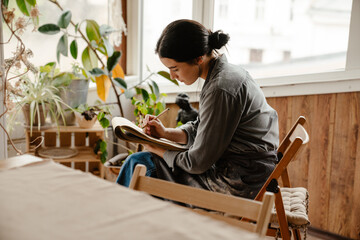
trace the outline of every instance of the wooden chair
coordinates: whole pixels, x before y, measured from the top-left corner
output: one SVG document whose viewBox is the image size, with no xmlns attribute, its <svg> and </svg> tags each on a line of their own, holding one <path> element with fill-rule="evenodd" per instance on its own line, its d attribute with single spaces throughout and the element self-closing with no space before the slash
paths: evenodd
<svg viewBox="0 0 360 240">
<path fill-rule="evenodd" d="M 275 211 L 273 213 L 271 221 L 271 225 L 268 230 L 267 235 L 272 236 L 281 237 L 284 239 L 290 239 L 290 234 L 289 227 L 292 228 L 294 239 L 301 239 L 299 228 L 306 228 L 309 223 L 307 212 L 307 208 L 308 194 L 306 188 L 291 188 L 287 167 L 290 162 L 295 156 L 301 147 L 309 141 L 309 135 L 303 126 L 306 120 L 303 116 L 300 116 L 282 141 L 278 149 L 278 156 L 279 160 L 274 170 L 254 200 L 261 200 L 268 189 L 269 185 L 272 181 L 277 181 L 281 177 L 283 188 L 276 187 L 272 190 L 275 194 Z M 275 221 L 278 226 L 277 227 L 273 227 Z"/>
<path fill-rule="evenodd" d="M 138 164 L 135 169 L 130 184 L 129 188 L 149 193 L 150 195 L 201 208 L 190 209 L 198 213 L 209 216 L 218 220 L 224 221 L 232 225 L 246 229 L 252 232 L 258 233 L 261 236 L 265 236 L 268 226 L 272 209 L 274 205 L 274 194 L 266 191 L 262 202 L 209 191 L 192 187 L 158 179 L 145 176 L 146 170 L 146 166 Z M 239 221 L 243 217 L 255 221 L 253 222 Z M 218 212 L 217 213 L 206 211 L 201 209 L 205 209 Z M 223 215 L 219 214 L 219 212 L 226 213 Z"/>
</svg>

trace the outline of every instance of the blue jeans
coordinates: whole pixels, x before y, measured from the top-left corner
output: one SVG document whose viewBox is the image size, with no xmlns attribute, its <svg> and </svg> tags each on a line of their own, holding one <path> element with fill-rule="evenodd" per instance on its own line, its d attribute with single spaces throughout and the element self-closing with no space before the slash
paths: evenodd
<svg viewBox="0 0 360 240">
<path fill-rule="evenodd" d="M 139 152 L 129 155 L 121 167 L 118 177 L 116 181 L 119 184 L 128 187 L 130 183 L 135 167 L 137 164 L 141 164 L 145 165 L 147 169 L 146 174 L 146 176 L 155 176 L 156 172 L 156 168 L 155 165 L 152 160 L 152 154 L 149 152 Z"/>
</svg>

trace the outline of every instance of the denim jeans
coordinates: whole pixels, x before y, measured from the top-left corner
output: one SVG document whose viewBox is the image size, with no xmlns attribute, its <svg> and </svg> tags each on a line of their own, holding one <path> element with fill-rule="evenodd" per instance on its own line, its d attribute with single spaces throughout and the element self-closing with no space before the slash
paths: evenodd
<svg viewBox="0 0 360 240">
<path fill-rule="evenodd" d="M 141 164 L 145 165 L 147 169 L 146 174 L 146 176 L 155 176 L 156 172 L 156 168 L 155 165 L 152 160 L 152 154 L 149 152 L 139 152 L 129 155 L 121 167 L 118 177 L 116 181 L 119 184 L 128 187 L 130 183 L 134 169 L 137 164 Z"/>
</svg>

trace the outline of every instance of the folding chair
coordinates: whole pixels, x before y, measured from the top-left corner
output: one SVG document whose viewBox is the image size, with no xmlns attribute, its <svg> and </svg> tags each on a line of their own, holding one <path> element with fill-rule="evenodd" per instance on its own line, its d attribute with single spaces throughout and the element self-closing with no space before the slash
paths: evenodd
<svg viewBox="0 0 360 240">
<path fill-rule="evenodd" d="M 276 186 L 273 190 L 275 194 L 275 210 L 273 210 L 271 221 L 267 233 L 268 236 L 281 237 L 284 239 L 290 239 L 290 234 L 289 227 L 291 228 L 295 239 L 301 239 L 299 228 L 305 229 L 305 239 L 306 237 L 306 230 L 308 225 L 310 224 L 307 213 L 308 209 L 308 193 L 306 189 L 301 187 L 295 188 L 291 188 L 287 167 L 290 162 L 295 156 L 301 147 L 309 141 L 309 135 L 303 126 L 306 120 L 303 116 L 300 116 L 281 143 L 278 149 L 278 161 L 277 165 L 256 197 L 255 200 L 261 200 L 263 197 L 265 192 L 268 188 L 270 183 L 276 181 L 281 177 L 283 187 Z"/>
<path fill-rule="evenodd" d="M 200 208 L 202 209 L 194 208 L 196 209 L 189 208 L 197 213 L 211 217 L 258 234 L 262 237 L 265 236 L 268 226 L 272 209 L 274 205 L 274 194 L 270 192 L 266 192 L 262 202 L 209 191 L 192 187 L 158 179 L 145 176 L 146 170 L 146 166 L 138 164 L 135 169 L 130 184 L 129 188 L 132 189 L 149 193 L 151 195 Z M 250 222 L 240 221 L 241 217 L 254 221 L 255 222 Z M 216 213 L 203 210 L 205 209 L 217 212 Z M 220 215 L 219 212 L 224 213 L 224 215 Z"/>
</svg>

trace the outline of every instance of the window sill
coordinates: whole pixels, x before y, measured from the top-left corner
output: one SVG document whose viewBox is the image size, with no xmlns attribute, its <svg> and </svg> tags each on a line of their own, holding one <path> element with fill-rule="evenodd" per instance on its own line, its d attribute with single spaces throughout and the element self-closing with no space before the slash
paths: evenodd
<svg viewBox="0 0 360 240">
<path fill-rule="evenodd" d="M 256 79 L 256 81 L 260 86 L 266 97 L 278 97 L 303 95 L 326 94 L 332 93 L 353 92 L 360 91 L 360 70 L 350 70 L 348 71 L 339 71 L 320 73 L 300 75 Z M 203 80 L 201 80 L 189 86 L 183 84 L 177 86 L 169 82 L 167 83 L 158 83 L 161 92 L 168 94 L 164 101 L 167 103 L 174 103 L 178 93 L 185 92 L 190 96 L 190 102 L 198 102 L 199 100 L 200 92 L 203 85 Z M 138 76 L 133 75 L 131 76 L 126 76 L 125 79 L 128 85 L 132 86 L 136 84 L 138 80 Z M 90 87 L 89 91 L 95 91 L 96 87 Z"/>
</svg>

